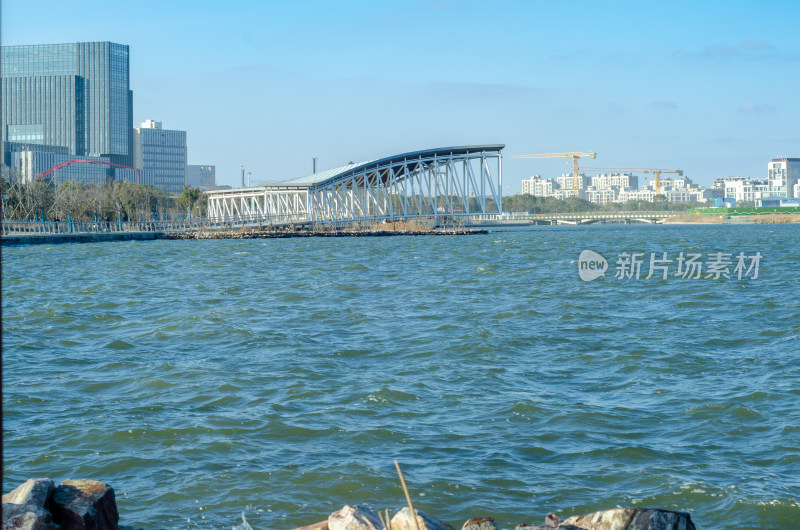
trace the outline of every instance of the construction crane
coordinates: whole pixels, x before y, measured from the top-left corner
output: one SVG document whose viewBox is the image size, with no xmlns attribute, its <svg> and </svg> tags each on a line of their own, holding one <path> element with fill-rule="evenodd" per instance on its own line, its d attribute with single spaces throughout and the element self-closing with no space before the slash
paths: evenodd
<svg viewBox="0 0 800 530">
<path fill-rule="evenodd" d="M 660 178 L 661 173 L 674 173 L 683 176 L 683 170 L 678 169 L 676 170 L 659 169 L 651 168 L 584 168 L 585 171 L 600 171 L 619 172 L 642 173 L 654 173 L 654 186 L 656 195 L 660 194 L 660 187 L 661 183 Z"/>
<path fill-rule="evenodd" d="M 578 159 L 581 157 L 591 157 L 593 160 L 596 156 L 595 152 L 584 153 L 582 152 L 567 152 L 565 153 L 549 153 L 541 154 L 519 155 L 512 155 L 512 158 L 572 158 L 573 173 L 573 188 L 575 197 L 579 197 L 579 188 L 578 184 L 579 178 L 579 172 Z"/>
</svg>

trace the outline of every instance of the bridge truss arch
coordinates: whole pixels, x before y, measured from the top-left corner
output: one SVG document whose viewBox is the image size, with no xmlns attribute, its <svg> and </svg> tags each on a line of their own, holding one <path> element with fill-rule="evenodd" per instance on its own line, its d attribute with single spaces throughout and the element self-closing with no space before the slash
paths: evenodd
<svg viewBox="0 0 800 530">
<path fill-rule="evenodd" d="M 332 223 L 427 217 L 455 217 L 471 215 L 489 215 L 502 213 L 502 161 L 500 152 L 505 145 L 477 145 L 423 150 L 345 166 L 272 185 L 248 189 L 213 191 L 208 193 L 208 216 L 225 221 L 256 221 L 274 224 L 303 223 Z"/>
</svg>

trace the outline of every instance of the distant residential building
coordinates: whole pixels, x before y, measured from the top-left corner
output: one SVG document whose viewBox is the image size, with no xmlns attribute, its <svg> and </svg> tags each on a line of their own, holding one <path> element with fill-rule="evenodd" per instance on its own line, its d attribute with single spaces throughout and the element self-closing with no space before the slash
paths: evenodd
<svg viewBox="0 0 800 530">
<path fill-rule="evenodd" d="M 570 173 L 568 174 L 563 174 L 557 178 L 557 184 L 559 189 L 564 190 L 568 190 L 574 194 L 574 176 Z M 585 190 L 591 183 L 591 178 L 581 173 L 578 176 L 577 183 L 579 192 Z"/>
<path fill-rule="evenodd" d="M 185 131 L 163 129 L 161 121 L 147 120 L 138 128 L 134 129 L 134 165 L 141 170 L 141 183 L 151 185 L 170 193 L 181 193 L 187 181 L 187 148 Z"/>
<path fill-rule="evenodd" d="M 769 182 L 766 180 L 761 180 L 751 179 L 747 177 L 722 177 L 713 179 L 712 189 L 720 190 L 718 197 L 734 199 L 739 203 L 744 202 L 754 202 L 761 198 L 768 195 L 769 187 Z"/>
<path fill-rule="evenodd" d="M 24 178 L 32 178 L 56 165 L 75 159 L 99 161 L 128 166 L 132 166 L 132 93 L 129 86 L 129 46 L 110 42 L 85 42 L 81 43 L 4 46 L 0 48 L 0 82 L 2 94 L 0 101 L 0 142 L 3 148 L 2 163 Z M 53 175 L 56 180 L 75 180 L 86 183 L 103 183 L 109 180 L 135 180 L 135 171 L 101 164 L 71 164 Z"/>
<path fill-rule="evenodd" d="M 719 188 L 715 188 L 701 188 L 700 192 L 698 196 L 698 202 L 713 203 L 715 199 L 723 197 L 723 190 Z"/>
<path fill-rule="evenodd" d="M 800 158 L 793 158 L 780 157 L 772 159 L 768 166 L 769 194 L 771 196 L 797 197 L 794 194 L 794 187 L 800 178 Z"/>
<path fill-rule="evenodd" d="M 635 176 L 628 173 L 618 174 L 600 174 L 591 177 L 591 186 L 594 186 L 597 190 L 606 189 L 614 187 L 618 189 L 626 188 L 635 190 L 639 188 L 638 176 Z"/>
<path fill-rule="evenodd" d="M 522 181 L 522 193 L 538 197 L 549 197 L 553 196 L 554 187 L 555 185 L 552 179 L 544 179 L 537 175 L 529 178 Z"/>
<path fill-rule="evenodd" d="M 618 202 L 626 202 L 630 200 L 649 201 L 653 201 L 656 195 L 655 191 L 649 188 L 645 188 L 640 190 L 626 190 L 620 191 L 618 198 Z"/>
<path fill-rule="evenodd" d="M 589 186 L 585 192 L 585 198 L 589 201 L 601 205 L 611 203 L 616 201 L 619 193 L 617 186 L 599 188 L 595 186 Z"/>
<path fill-rule="evenodd" d="M 666 190 L 662 190 L 661 194 L 665 197 L 667 201 L 673 203 L 692 202 L 699 201 L 702 197 L 702 191 L 698 189 L 675 187 Z"/>
<path fill-rule="evenodd" d="M 696 188 L 697 186 L 692 181 L 689 177 L 684 176 L 678 177 L 665 177 L 661 176 L 660 181 L 661 187 L 665 189 L 679 189 Z"/>
<path fill-rule="evenodd" d="M 204 191 L 216 189 L 215 174 L 215 165 L 187 165 L 187 184 L 191 187 L 197 187 Z"/>
<path fill-rule="evenodd" d="M 575 197 L 575 193 L 572 188 L 568 189 L 557 188 L 554 191 L 552 196 L 557 199 L 566 199 L 570 198 Z M 579 189 L 578 194 L 578 198 L 585 198 L 585 191 Z"/>
</svg>

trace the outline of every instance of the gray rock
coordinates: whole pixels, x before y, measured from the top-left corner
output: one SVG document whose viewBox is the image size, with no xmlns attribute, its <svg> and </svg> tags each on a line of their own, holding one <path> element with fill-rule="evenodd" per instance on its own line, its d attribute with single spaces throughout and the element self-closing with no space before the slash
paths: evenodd
<svg viewBox="0 0 800 530">
<path fill-rule="evenodd" d="M 65 480 L 55 489 L 49 506 L 54 521 L 62 526 L 64 530 L 118 530 L 118 524 L 119 518 L 115 498 L 114 490 L 109 485 L 93 480 L 81 479 L 77 480 Z"/>
<path fill-rule="evenodd" d="M 383 530 L 383 526 L 378 515 L 373 511 L 367 507 L 356 505 L 351 507 L 346 505 L 340 510 L 332 513 L 328 519 L 328 526 L 329 530 Z"/>
<path fill-rule="evenodd" d="M 466 521 L 465 522 L 461 530 L 498 530 L 497 526 L 494 519 L 487 517 L 478 517 L 476 518 L 471 518 Z"/>
<path fill-rule="evenodd" d="M 456 530 L 451 526 L 423 512 L 416 510 L 416 518 L 420 530 Z M 411 515 L 410 509 L 406 507 L 401 510 L 392 518 L 391 523 L 392 530 L 417 530 Z"/>
<path fill-rule="evenodd" d="M 688 513 L 657 509 L 618 508 L 614 509 L 596 512 L 586 515 L 570 517 L 557 527 L 562 530 L 567 524 L 586 530 L 696 530 Z"/>
<path fill-rule="evenodd" d="M 7 494 L 2 496 L 2 504 L 8 504 L 6 503 L 24 505 L 30 502 L 39 507 L 44 508 L 49 500 L 54 490 L 54 482 L 48 478 L 40 478 L 36 479 L 30 479 Z"/>
<path fill-rule="evenodd" d="M 60 527 L 53 523 L 52 515 L 41 506 L 37 506 L 35 502 L 31 501 L 24 504 L 8 503 L 4 502 L 2 505 L 2 530 L 54 530 Z"/>
<path fill-rule="evenodd" d="M 326 521 L 319 522 L 314 524 L 301 527 L 298 527 L 292 530 L 329 530 L 328 523 L 327 519 Z"/>
<path fill-rule="evenodd" d="M 548 526 L 554 526 L 554 527 L 558 526 L 562 522 L 560 518 L 556 515 L 552 513 L 549 513 L 545 518 L 545 525 Z"/>
<path fill-rule="evenodd" d="M 562 523 L 556 526 L 548 524 L 533 524 L 521 523 L 516 526 L 514 530 L 580 530 L 587 530 L 584 528 L 580 528 L 576 526 L 569 524 Z"/>
<path fill-rule="evenodd" d="M 689 513 L 675 511 L 656 509 L 637 509 L 636 513 L 633 518 L 632 523 L 629 527 L 629 530 L 696 530 Z"/>
</svg>

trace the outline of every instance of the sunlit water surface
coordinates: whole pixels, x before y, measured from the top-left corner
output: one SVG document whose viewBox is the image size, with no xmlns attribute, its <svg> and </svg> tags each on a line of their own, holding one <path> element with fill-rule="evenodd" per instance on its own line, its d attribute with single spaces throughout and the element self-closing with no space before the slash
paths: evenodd
<svg viewBox="0 0 800 530">
<path fill-rule="evenodd" d="M 3 399 L 3 478 L 6 491 L 30 477 L 100 479 L 115 487 L 122 523 L 145 528 L 232 527 L 244 516 L 254 528 L 289 528 L 319 521 L 346 503 L 397 509 L 406 503 L 392 461 L 399 459 L 417 507 L 459 527 L 469 516 L 492 515 L 504 529 L 524 521 L 539 523 L 549 511 L 565 516 L 618 506 L 641 506 L 688 510 L 701 528 L 790 528 L 800 526 L 800 226 L 634 226 L 604 225 L 500 230 L 477 236 L 133 242 L 2 248 Z M 620 253 L 709 253 L 762 253 L 758 279 L 645 279 L 647 262 L 639 279 L 615 279 L 615 261 Z M 578 255 L 589 248 L 610 261 L 606 277 L 587 283 L 578 278 Z"/>
</svg>

